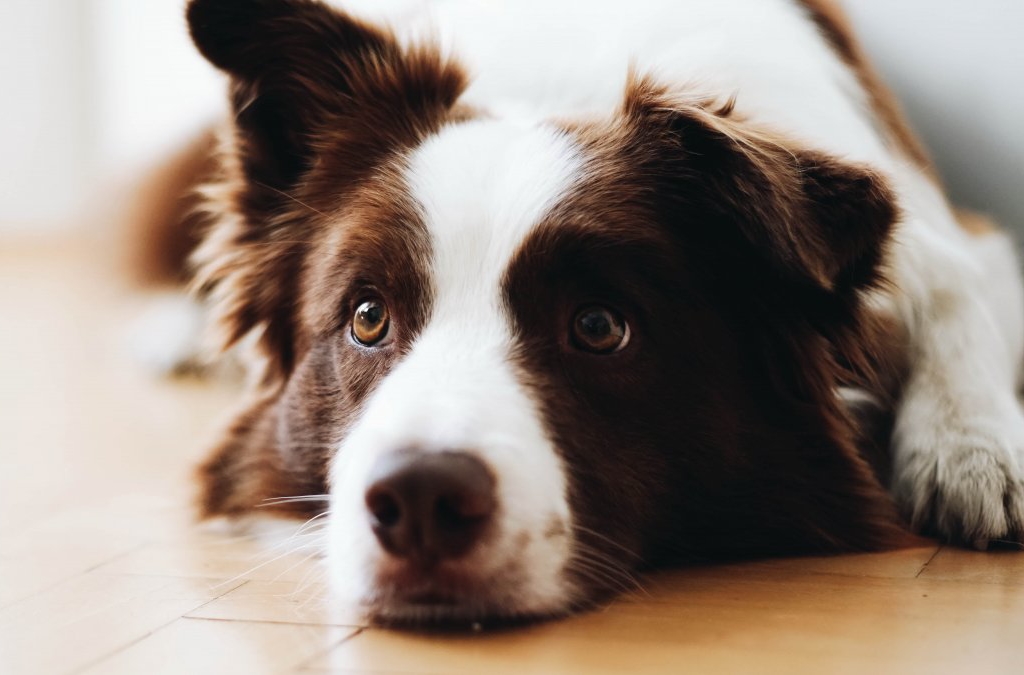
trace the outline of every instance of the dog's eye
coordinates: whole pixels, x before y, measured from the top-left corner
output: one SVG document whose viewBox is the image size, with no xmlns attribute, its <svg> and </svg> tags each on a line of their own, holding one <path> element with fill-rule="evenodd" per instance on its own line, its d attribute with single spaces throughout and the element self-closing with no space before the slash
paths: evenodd
<svg viewBox="0 0 1024 675">
<path fill-rule="evenodd" d="M 368 300 L 361 303 L 356 310 L 352 322 L 351 332 L 354 339 L 359 343 L 365 346 L 372 346 L 382 341 L 388 333 L 390 318 L 387 306 L 380 300 Z"/>
<path fill-rule="evenodd" d="M 598 306 L 592 306 L 581 309 L 575 316 L 572 326 L 572 336 L 575 346 L 582 350 L 598 354 L 608 354 L 619 351 L 628 344 L 630 336 L 630 330 L 628 325 L 619 314 L 610 309 Z"/>
</svg>

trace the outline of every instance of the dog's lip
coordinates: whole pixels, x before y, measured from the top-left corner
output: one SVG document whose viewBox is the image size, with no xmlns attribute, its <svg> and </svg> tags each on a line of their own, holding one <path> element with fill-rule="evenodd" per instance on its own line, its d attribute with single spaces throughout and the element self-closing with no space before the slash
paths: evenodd
<svg viewBox="0 0 1024 675">
<path fill-rule="evenodd" d="M 511 628 L 530 624 L 563 615 L 565 612 L 541 612 L 523 611 L 485 597 L 452 596 L 447 594 L 416 593 L 400 596 L 379 597 L 363 605 L 368 619 L 374 624 L 382 627 L 416 631 L 462 632 Z"/>
<path fill-rule="evenodd" d="M 379 598 L 395 603 L 415 605 L 459 605 L 480 594 L 485 588 L 485 580 L 472 574 L 442 566 L 429 569 L 422 569 L 409 565 L 394 566 L 388 572 L 378 574 L 375 584 Z"/>
<path fill-rule="evenodd" d="M 369 618 L 376 623 L 401 627 L 452 626 L 456 627 L 467 622 L 478 622 L 499 614 L 481 598 L 468 594 L 457 593 L 450 590 L 424 587 L 408 591 L 403 591 L 393 588 L 380 592 L 372 599 L 363 604 Z"/>
<path fill-rule="evenodd" d="M 503 585 L 499 580 L 475 573 L 461 565 L 442 564 L 425 570 L 406 564 L 391 564 L 385 571 L 379 572 L 374 584 L 374 592 L 364 600 L 364 607 L 371 619 L 381 624 L 412 627 L 441 626 L 464 627 L 465 623 L 498 620 L 518 612 L 510 612 L 505 601 L 494 593 L 495 588 Z"/>
<path fill-rule="evenodd" d="M 434 606 L 439 605 L 459 605 L 460 599 L 455 595 L 447 592 L 435 590 L 421 590 L 400 596 L 400 601 L 405 604 Z"/>
<path fill-rule="evenodd" d="M 477 565 L 467 558 L 426 562 L 395 558 L 387 555 L 378 567 L 375 577 L 375 587 L 383 589 L 393 589 L 396 595 L 438 593 L 456 596 L 485 586 L 487 580 Z"/>
</svg>

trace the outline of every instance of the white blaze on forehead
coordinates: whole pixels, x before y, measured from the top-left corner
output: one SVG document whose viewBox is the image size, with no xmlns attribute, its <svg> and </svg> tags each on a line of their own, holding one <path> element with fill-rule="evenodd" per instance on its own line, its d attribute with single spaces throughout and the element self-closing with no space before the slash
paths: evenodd
<svg viewBox="0 0 1024 675">
<path fill-rule="evenodd" d="M 519 125 L 505 121 L 482 120 L 449 127 L 423 144 L 410 158 L 407 174 L 411 194 L 421 209 L 432 251 L 430 275 L 433 287 L 433 309 L 408 358 L 399 368 L 432 373 L 432 401 L 421 406 L 424 414 L 434 413 L 418 430 L 425 446 L 458 443 L 487 455 L 488 436 L 499 431 L 521 435 L 525 444 L 533 427 L 538 437 L 543 435 L 540 423 L 509 362 L 512 346 L 512 321 L 503 303 L 502 281 L 514 255 L 548 210 L 570 189 L 580 170 L 581 158 L 570 140 L 552 127 Z M 525 417 L 514 425 L 503 425 L 512 414 Z M 496 415 L 494 406 L 505 403 L 505 415 Z"/>
<path fill-rule="evenodd" d="M 569 138 L 550 127 L 518 125 L 504 121 L 482 120 L 449 127 L 423 144 L 411 158 L 408 174 L 412 194 L 422 207 L 433 247 L 433 270 L 439 312 L 448 311 L 446 305 L 470 299 L 494 303 L 499 301 L 500 281 L 513 255 L 543 215 L 572 185 L 579 173 L 582 159 Z"/>
<path fill-rule="evenodd" d="M 362 499 L 372 464 L 385 453 L 412 447 L 424 452 L 458 450 L 476 453 L 491 469 L 497 480 L 499 512 L 496 539 L 472 553 L 465 564 L 481 575 L 492 574 L 500 588 L 502 570 L 518 569 L 514 600 L 501 600 L 507 612 L 540 612 L 562 609 L 570 594 L 560 573 L 571 552 L 568 537 L 547 536 L 553 524 L 571 525 L 564 467 L 546 432 L 541 413 L 512 363 L 513 324 L 503 300 L 502 280 L 516 252 L 552 206 L 573 187 L 584 160 L 569 138 L 551 127 L 481 119 L 444 128 L 410 155 L 405 177 L 429 234 L 432 255 L 428 274 L 432 288 L 432 309 L 410 350 L 378 384 L 340 448 L 332 469 L 332 571 L 336 582 L 358 596 L 372 592 L 374 568 L 382 556 L 370 530 Z"/>
</svg>

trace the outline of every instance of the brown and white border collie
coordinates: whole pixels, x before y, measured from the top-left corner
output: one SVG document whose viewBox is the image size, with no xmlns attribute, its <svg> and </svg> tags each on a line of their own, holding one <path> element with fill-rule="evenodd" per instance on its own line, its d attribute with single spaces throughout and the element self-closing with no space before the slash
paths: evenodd
<svg viewBox="0 0 1024 675">
<path fill-rule="evenodd" d="M 879 549 L 902 545 L 914 530 L 968 545 L 1024 541 L 1024 419 L 1017 397 L 1024 342 L 1024 298 L 1010 241 L 981 219 L 956 213 L 894 103 L 865 62 L 836 6 L 826 0 L 351 1 L 338 8 L 313 0 L 193 0 L 187 9 L 191 34 L 203 55 L 230 78 L 231 123 L 220 152 L 221 168 L 206 189 L 211 225 L 195 256 L 197 280 L 230 344 L 249 337 L 262 355 L 262 369 L 246 406 L 201 471 L 203 516 L 242 521 L 268 514 L 325 521 L 326 561 L 334 587 L 377 619 L 407 621 L 554 616 L 584 607 L 618 589 L 634 570 L 690 561 L 754 555 Z"/>
</svg>

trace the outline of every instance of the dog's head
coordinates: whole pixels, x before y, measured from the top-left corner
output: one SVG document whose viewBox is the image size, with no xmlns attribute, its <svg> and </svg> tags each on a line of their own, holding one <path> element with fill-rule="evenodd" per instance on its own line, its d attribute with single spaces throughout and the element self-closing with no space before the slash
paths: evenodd
<svg viewBox="0 0 1024 675">
<path fill-rule="evenodd" d="M 399 619 L 550 615 L 566 612 L 628 585 L 637 568 L 683 559 L 761 553 L 878 547 L 898 533 L 887 498 L 854 448 L 854 431 L 835 394 L 841 377 L 870 370 L 859 293 L 877 282 L 878 264 L 895 216 L 892 197 L 877 175 L 818 153 L 799 149 L 734 118 L 728 107 L 681 101 L 647 80 L 634 77 L 615 112 L 590 120 L 513 120 L 459 103 L 468 77 L 432 47 L 402 48 L 389 34 L 309 0 L 193 1 L 188 12 L 192 33 L 203 55 L 230 75 L 235 124 L 215 207 L 221 212 L 200 254 L 200 282 L 214 296 L 229 342 L 256 331 L 268 365 L 257 399 L 203 470 L 205 514 L 245 515 L 269 498 L 330 493 L 328 563 L 337 588 L 364 602 L 377 617 Z"/>
</svg>

